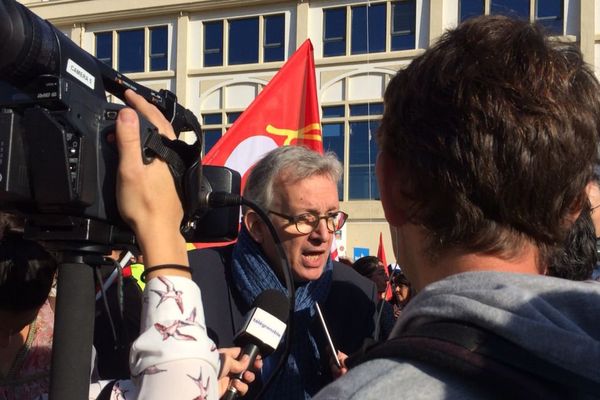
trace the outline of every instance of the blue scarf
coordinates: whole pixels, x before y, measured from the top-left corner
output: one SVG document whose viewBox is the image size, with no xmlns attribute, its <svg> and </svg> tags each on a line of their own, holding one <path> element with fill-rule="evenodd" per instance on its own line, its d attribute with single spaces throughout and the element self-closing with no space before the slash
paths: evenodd
<svg viewBox="0 0 600 400">
<path fill-rule="evenodd" d="M 320 354 L 315 341 L 309 331 L 309 325 L 316 312 L 314 305 L 316 301 L 322 304 L 326 299 L 331 285 L 333 264 L 329 257 L 323 273 L 318 280 L 308 282 L 296 288 L 295 310 L 294 317 L 294 329 L 290 354 L 281 374 L 272 384 L 264 398 L 271 399 L 309 399 L 324 385 L 318 373 L 321 369 Z M 232 269 L 233 283 L 248 307 L 252 305 L 257 296 L 265 290 L 270 289 L 276 289 L 288 294 L 287 290 L 274 273 L 259 246 L 250 236 L 244 226 L 240 233 L 232 255 Z M 265 360 L 266 365 L 274 367 L 282 352 L 285 345 L 283 340 L 277 351 Z M 267 379 L 273 371 L 271 371 L 262 378 Z"/>
</svg>

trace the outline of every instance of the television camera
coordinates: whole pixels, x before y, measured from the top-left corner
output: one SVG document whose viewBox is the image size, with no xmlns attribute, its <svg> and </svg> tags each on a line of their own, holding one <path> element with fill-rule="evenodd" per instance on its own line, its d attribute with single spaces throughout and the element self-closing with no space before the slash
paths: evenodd
<svg viewBox="0 0 600 400">
<path fill-rule="evenodd" d="M 238 232 L 239 208 L 232 207 L 210 210 L 205 200 L 209 192 L 240 193 L 240 174 L 224 167 L 202 167 L 200 161 L 202 142 L 201 126 L 193 113 L 180 105 L 175 95 L 167 90 L 154 91 L 129 79 L 83 50 L 50 23 L 43 20 L 15 0 L 0 0 L 0 152 L 0 211 L 23 213 L 26 217 L 25 235 L 37 240 L 117 246 L 135 243 L 133 236 L 120 217 L 116 203 L 115 190 L 118 153 L 112 138 L 118 111 L 124 106 L 107 101 L 107 92 L 123 100 L 125 89 L 132 89 L 158 108 L 171 123 L 176 133 L 194 131 L 197 141 L 190 146 L 181 141 L 165 139 L 145 118 L 140 118 L 140 132 L 144 162 L 148 163 L 158 156 L 168 163 L 184 208 L 184 219 L 181 224 L 182 232 L 189 242 L 233 240 Z"/>
</svg>

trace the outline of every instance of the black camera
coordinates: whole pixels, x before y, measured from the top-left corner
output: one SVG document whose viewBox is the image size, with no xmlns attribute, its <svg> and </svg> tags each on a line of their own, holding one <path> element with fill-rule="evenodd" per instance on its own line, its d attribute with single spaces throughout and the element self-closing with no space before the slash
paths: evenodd
<svg viewBox="0 0 600 400">
<path fill-rule="evenodd" d="M 140 136 L 145 163 L 159 156 L 168 163 L 184 208 L 182 231 L 188 241 L 209 242 L 234 239 L 237 235 L 239 220 L 239 208 L 233 207 L 211 210 L 203 199 L 211 192 L 240 194 L 240 178 L 238 173 L 224 167 L 201 167 L 202 135 L 199 122 L 191 111 L 178 104 L 176 96 L 167 90 L 154 91 L 136 83 L 103 63 L 76 45 L 50 23 L 41 19 L 15 0 L 0 0 L 0 162 L 0 210 L 23 213 L 27 218 L 30 234 L 39 240 L 71 240 L 105 244 L 131 244 L 133 237 L 120 217 L 116 203 L 115 190 L 118 155 L 114 140 L 115 119 L 122 105 L 107 102 L 107 92 L 122 99 L 126 89 L 132 89 L 156 106 L 172 124 L 175 132 L 194 131 L 197 139 L 194 145 L 166 139 L 145 118 L 140 118 Z"/>
</svg>

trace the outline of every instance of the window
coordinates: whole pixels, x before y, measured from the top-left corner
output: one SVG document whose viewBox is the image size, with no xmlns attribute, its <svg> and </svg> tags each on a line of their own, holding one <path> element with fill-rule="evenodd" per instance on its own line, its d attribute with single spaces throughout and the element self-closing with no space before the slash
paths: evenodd
<svg viewBox="0 0 600 400">
<path fill-rule="evenodd" d="M 563 0 L 538 0 L 536 3 L 536 11 L 535 20 L 544 26 L 551 33 L 557 35 L 562 35 L 564 32 L 563 17 Z"/>
<path fill-rule="evenodd" d="M 386 36 L 386 3 L 381 3 L 369 6 L 360 6 L 352 7 L 352 22 L 351 33 L 352 37 L 351 44 L 351 54 L 359 54 L 381 52 L 385 52 Z"/>
<path fill-rule="evenodd" d="M 207 154 L 227 130 L 243 112 L 241 111 L 236 111 L 228 112 L 216 111 L 214 112 L 210 111 L 202 114 L 202 121 L 204 136 L 204 154 Z M 222 122 L 226 120 L 226 124 Z"/>
<path fill-rule="evenodd" d="M 325 152 L 330 151 L 335 153 L 340 161 L 344 160 L 344 122 L 336 122 L 334 123 L 322 123 L 323 148 Z M 343 201 L 343 178 L 338 183 L 338 189 L 339 199 Z M 323 111 L 325 115 L 325 109 L 329 107 L 323 107 Z"/>
<path fill-rule="evenodd" d="M 273 15 L 261 16 L 237 19 L 232 19 L 204 22 L 204 47 L 203 54 L 205 67 L 281 61 L 285 59 L 285 14 L 275 14 Z M 224 33 L 227 29 L 227 45 L 224 49 L 225 38 Z M 224 57 L 225 52 L 227 56 L 225 61 Z"/>
<path fill-rule="evenodd" d="M 360 54 L 413 49 L 416 47 L 416 0 L 399 0 L 333 8 L 323 10 L 323 57 L 347 55 L 346 37 L 350 37 L 349 54 Z M 350 14 L 350 27 L 347 26 L 347 14 Z M 388 35 L 390 39 L 388 45 Z"/>
<path fill-rule="evenodd" d="M 223 21 L 204 22 L 204 66 L 208 67 L 213 66 L 219 66 L 223 64 Z"/>
<path fill-rule="evenodd" d="M 495 14 L 504 15 L 517 18 L 524 18 L 528 19 L 530 14 L 530 5 L 529 0 L 492 0 L 491 3 L 490 13 Z"/>
<path fill-rule="evenodd" d="M 95 53 L 97 58 L 102 62 L 112 67 L 112 55 L 113 45 L 112 32 L 102 32 L 95 34 L 96 46 Z"/>
<path fill-rule="evenodd" d="M 392 6 L 392 41 L 391 46 L 392 50 L 401 50 L 414 49 L 416 44 L 415 43 L 416 5 L 414 0 L 406 0 L 393 3 Z"/>
<path fill-rule="evenodd" d="M 476 16 L 483 15 L 485 12 L 485 0 L 459 0 L 459 18 L 460 22 L 464 21 L 469 18 Z"/>
<path fill-rule="evenodd" d="M 544 26 L 550 34 L 559 35 L 564 35 L 564 0 L 459 0 L 459 18 L 461 22 L 471 17 L 485 14 L 485 9 L 488 5 L 491 14 L 505 15 L 515 18 L 519 18 L 537 22 Z M 533 4 L 534 9 L 530 8 Z"/>
<path fill-rule="evenodd" d="M 325 151 L 333 151 L 347 167 L 344 172 L 347 177 L 343 180 L 347 186 L 347 200 L 379 199 L 379 192 L 375 175 L 375 164 L 377 149 L 374 136 L 383 112 L 383 103 L 377 102 L 375 103 L 365 103 L 323 106 L 322 111 L 322 122 L 323 146 Z M 344 188 L 341 181 L 338 188 L 341 201 L 344 197 Z M 347 155 L 345 149 L 349 149 Z"/>
<path fill-rule="evenodd" d="M 284 14 L 279 15 L 265 16 L 264 54 L 264 62 L 279 61 L 284 60 L 284 45 L 285 25 Z"/>
<path fill-rule="evenodd" d="M 101 32 L 95 33 L 95 50 L 96 56 L 99 60 L 123 73 L 129 73 L 155 71 L 163 71 L 168 69 L 168 26 L 155 26 L 135 29 Z M 117 55 L 116 60 L 112 57 L 115 46 Z"/>
<path fill-rule="evenodd" d="M 379 125 L 379 121 L 358 121 L 354 122 L 350 122 L 350 131 L 349 172 L 349 194 L 348 196 L 350 200 L 367 199 L 379 199 L 379 194 L 375 172 L 375 163 L 377 155 L 377 147 L 375 142 L 374 135 Z"/>
<path fill-rule="evenodd" d="M 144 72 L 144 60 L 145 56 L 144 47 L 144 29 L 138 29 L 136 30 L 122 31 L 118 32 L 118 70 L 123 73 L 136 72 Z"/>
<path fill-rule="evenodd" d="M 346 8 L 336 8 L 334 9 L 330 9 L 324 10 L 324 30 L 323 38 L 324 56 L 337 56 L 346 54 Z"/>
<path fill-rule="evenodd" d="M 233 20 L 229 21 L 229 36 L 228 65 L 258 63 L 258 52 L 259 22 L 257 17 L 253 18 L 249 18 Z"/>
<path fill-rule="evenodd" d="M 167 57 L 168 53 L 168 47 L 167 26 L 156 27 L 150 28 L 150 71 L 154 71 L 167 70 L 168 61 Z"/>
</svg>

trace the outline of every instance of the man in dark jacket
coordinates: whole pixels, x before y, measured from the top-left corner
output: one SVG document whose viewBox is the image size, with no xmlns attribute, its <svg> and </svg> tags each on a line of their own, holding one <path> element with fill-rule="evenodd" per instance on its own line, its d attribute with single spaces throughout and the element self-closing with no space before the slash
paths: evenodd
<svg viewBox="0 0 600 400">
<path fill-rule="evenodd" d="M 357 351 L 366 339 L 371 338 L 375 331 L 377 292 L 374 284 L 348 267 L 331 260 L 330 251 L 334 233 L 344 225 L 348 215 L 339 210 L 337 183 L 341 174 L 341 165 L 333 154 L 321 155 L 302 147 L 290 146 L 273 150 L 254 166 L 247 181 L 244 197 L 261 206 L 268 214 L 281 240 L 284 251 L 289 260 L 296 289 L 296 296 L 291 353 L 280 374 L 266 393 L 266 398 L 279 399 L 308 399 L 332 379 L 331 354 L 327 349 L 326 340 L 316 314 L 315 304 L 320 303 L 336 349 L 347 354 Z M 256 212 L 248 208 L 244 209 L 243 224 L 237 243 L 233 246 L 190 252 L 190 261 L 194 279 L 202 291 L 208 333 L 219 347 L 233 346 L 233 336 L 243 327 L 245 314 L 259 294 L 268 289 L 276 289 L 285 292 L 284 279 L 274 241 L 267 228 Z M 283 346 L 265 360 L 261 378 L 264 382 L 273 373 Z M 261 384 L 252 384 L 249 398 L 254 396 Z"/>
</svg>

